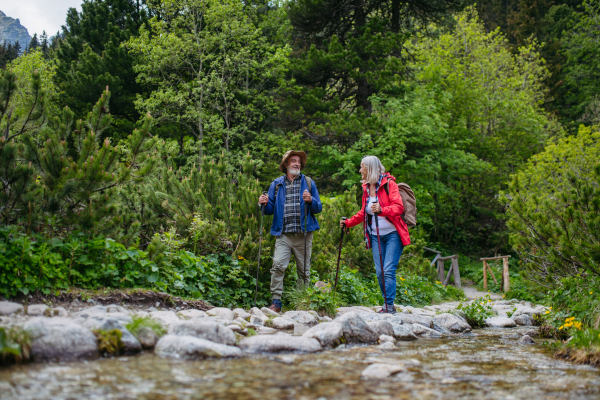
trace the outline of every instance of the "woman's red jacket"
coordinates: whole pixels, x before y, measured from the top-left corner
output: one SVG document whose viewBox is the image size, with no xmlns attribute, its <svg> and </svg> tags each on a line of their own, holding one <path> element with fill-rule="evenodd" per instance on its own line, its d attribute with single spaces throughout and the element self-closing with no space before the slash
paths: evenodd
<svg viewBox="0 0 600 400">
<path fill-rule="evenodd" d="M 385 173 L 377 192 L 377 196 L 381 207 L 380 217 L 385 217 L 393 224 L 397 231 L 404 246 L 411 244 L 407 224 L 402 220 L 401 216 L 404 211 L 403 203 L 394 177 L 390 173 Z M 363 184 L 362 206 L 358 213 L 344 222 L 348 228 L 358 225 L 363 221 L 365 233 L 367 232 L 366 227 L 367 219 L 365 213 L 365 207 L 369 201 L 369 194 L 367 188 L 367 184 Z M 389 197 L 384 187 L 389 181 Z M 367 243 L 370 243 L 370 238 L 366 237 Z"/>
</svg>

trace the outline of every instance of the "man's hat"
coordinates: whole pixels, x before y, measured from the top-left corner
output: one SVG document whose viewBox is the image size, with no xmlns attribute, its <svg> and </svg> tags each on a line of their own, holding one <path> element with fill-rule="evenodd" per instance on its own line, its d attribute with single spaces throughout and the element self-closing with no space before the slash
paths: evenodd
<svg viewBox="0 0 600 400">
<path fill-rule="evenodd" d="M 301 151 L 297 151 L 289 150 L 284 155 L 281 163 L 279 167 L 280 171 L 284 172 L 285 173 L 287 172 L 286 163 L 288 158 L 294 155 L 296 155 L 300 157 L 301 163 L 301 170 L 305 168 L 307 161 L 307 156 L 305 152 Z"/>
</svg>

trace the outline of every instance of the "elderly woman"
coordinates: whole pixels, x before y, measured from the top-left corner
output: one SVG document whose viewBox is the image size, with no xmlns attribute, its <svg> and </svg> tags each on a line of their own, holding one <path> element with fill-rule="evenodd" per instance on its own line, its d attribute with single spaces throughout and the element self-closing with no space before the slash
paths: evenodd
<svg viewBox="0 0 600 400">
<path fill-rule="evenodd" d="M 367 249 L 371 247 L 378 281 L 385 301 L 384 306 L 380 312 L 396 313 L 394 302 L 396 295 L 396 269 L 404 246 L 411 244 L 407 225 L 401 218 L 404 208 L 398 187 L 393 176 L 386 172 L 380 160 L 375 156 L 366 156 L 361 161 L 360 171 L 362 178 L 363 195 L 362 200 L 362 206 L 359 212 L 349 219 L 340 221 L 340 226 L 349 228 L 363 222 L 365 238 Z M 376 216 L 378 220 L 379 233 L 377 231 Z M 383 269 L 380 261 L 383 260 Z"/>
</svg>

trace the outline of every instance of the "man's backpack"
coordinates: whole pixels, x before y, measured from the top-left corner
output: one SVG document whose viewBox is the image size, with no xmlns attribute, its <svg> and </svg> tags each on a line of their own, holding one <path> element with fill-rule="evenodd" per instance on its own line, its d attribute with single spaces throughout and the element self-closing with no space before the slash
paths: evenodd
<svg viewBox="0 0 600 400">
<path fill-rule="evenodd" d="M 399 183 L 397 184 L 404 208 L 404 212 L 401 216 L 402 220 L 406 223 L 408 228 L 416 227 L 417 222 L 416 213 L 417 215 L 416 199 L 414 194 L 412 190 L 408 184 L 404 183 Z M 385 191 L 389 198 L 389 180 L 384 186 Z"/>
</svg>

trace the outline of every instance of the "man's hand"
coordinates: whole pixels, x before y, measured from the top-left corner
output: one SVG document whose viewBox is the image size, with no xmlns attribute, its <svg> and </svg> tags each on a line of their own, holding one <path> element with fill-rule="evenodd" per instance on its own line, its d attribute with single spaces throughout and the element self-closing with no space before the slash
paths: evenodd
<svg viewBox="0 0 600 400">
<path fill-rule="evenodd" d="M 266 205 L 268 202 L 268 195 L 264 195 L 264 194 L 259 197 L 259 204 L 264 205 Z"/>
<path fill-rule="evenodd" d="M 381 208 L 379 203 L 373 203 L 371 209 L 374 214 L 377 214 L 381 212 Z"/>
<path fill-rule="evenodd" d="M 312 197 L 308 190 L 305 190 L 303 194 L 303 200 L 307 203 L 312 203 Z"/>
</svg>

